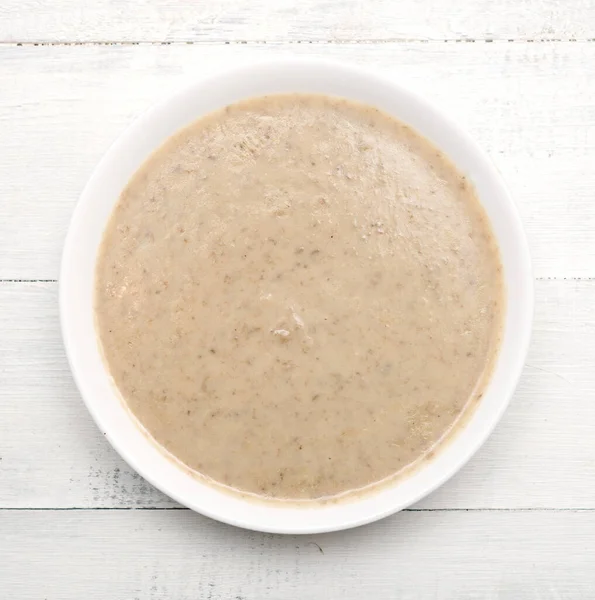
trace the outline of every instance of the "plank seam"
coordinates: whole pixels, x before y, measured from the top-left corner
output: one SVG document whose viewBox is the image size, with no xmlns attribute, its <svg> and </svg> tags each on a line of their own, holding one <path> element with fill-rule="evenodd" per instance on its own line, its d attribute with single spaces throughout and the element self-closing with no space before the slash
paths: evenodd
<svg viewBox="0 0 595 600">
<path fill-rule="evenodd" d="M 587 276 L 583 277 L 579 276 L 575 277 L 542 276 L 541 276 L 534 278 L 535 281 L 595 281 L 595 276 Z M 58 283 L 58 279 L 20 279 L 12 278 L 10 279 L 0 279 L 0 284 L 23 283 L 23 284 L 36 283 Z"/>
<path fill-rule="evenodd" d="M 410 508 L 404 509 L 400 512 L 491 512 L 567 512 L 595 512 L 595 508 L 584 507 L 576 508 L 536 507 L 500 508 L 494 508 L 478 507 L 476 508 Z M 129 507 L 21 507 L 1 507 L 0 512 L 5 511 L 41 512 L 60 511 L 77 511 L 81 512 L 86 511 L 190 511 L 192 510 L 182 506 L 174 507 L 137 507 L 131 506 Z"/>
<path fill-rule="evenodd" d="M 558 43 L 595 42 L 595 37 L 585 38 L 509 38 L 505 39 L 485 38 L 453 38 L 435 39 L 413 38 L 382 38 L 327 40 L 323 39 L 307 40 L 229 40 L 223 41 L 213 38 L 209 38 L 202 40 L 186 40 L 182 39 L 173 41 L 143 40 L 96 40 L 74 41 L 30 41 L 0 40 L 0 46 L 21 47 L 54 46 L 137 46 L 141 45 L 152 46 L 187 45 L 297 45 L 359 45 L 411 43 L 428 44 L 443 44 L 494 43 L 498 44 L 519 43 Z"/>
<path fill-rule="evenodd" d="M 0 279 L 0 283 L 58 283 L 58 279 Z"/>
</svg>

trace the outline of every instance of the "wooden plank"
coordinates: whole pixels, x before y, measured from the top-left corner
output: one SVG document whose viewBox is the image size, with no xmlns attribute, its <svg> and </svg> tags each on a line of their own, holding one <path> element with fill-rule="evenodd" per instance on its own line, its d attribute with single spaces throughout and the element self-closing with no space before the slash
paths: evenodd
<svg viewBox="0 0 595 600">
<path fill-rule="evenodd" d="M 591 600 L 595 581 L 592 559 L 595 548 L 595 512 L 442 512 L 402 513 L 380 522 L 351 531 L 315 536 L 277 536 L 254 533 L 219 524 L 188 511 L 140 511 L 0 511 L 0 563 L 2 567 L 2 588 L 5 598 L 60 600 L 104 600 L 110 598 L 143 599 L 275 600 L 389 598 L 408 600 L 434 598 L 473 600 L 507 598 L 518 600 Z"/>
<path fill-rule="evenodd" d="M 274 56 L 300 55 L 330 57 L 378 68 L 432 98 L 466 127 L 491 154 L 519 204 L 532 247 L 537 277 L 595 277 L 595 245 L 591 242 L 595 223 L 593 204 L 595 146 L 595 43 L 543 44 L 396 44 L 361 45 L 229 45 L 0 47 L 0 78 L 5 84 L 0 95 L 0 136 L 4 145 L 0 157 L 0 179 L 4 201 L 0 203 L 0 279 L 57 279 L 61 247 L 72 209 L 92 169 L 111 142 L 134 117 L 160 97 L 193 78 L 233 64 Z"/>
<path fill-rule="evenodd" d="M 304 0 L 297 2 L 290 0 L 251 0 L 220 0 L 216 2 L 179 2 L 175 0 L 152 0 L 148 3 L 131 0 L 98 0 L 82 3 L 78 0 L 4 0 L 0 9 L 0 41 L 36 42 L 193 41 L 304 41 L 502 39 L 583 39 L 595 36 L 595 7 L 590 0 L 501 0 L 496 5 L 490 0 L 429 0 L 421 4 L 415 0 L 401 0 L 397 3 L 389 0 Z"/>
<path fill-rule="evenodd" d="M 595 281 L 538 281 L 536 318 L 532 346 L 521 384 L 505 417 L 485 446 L 463 471 L 441 489 L 420 503 L 419 507 L 436 509 L 497 508 L 595 508 L 595 439 L 592 433 L 595 428 Z M 170 507 L 175 505 L 126 466 L 100 434 L 81 401 L 70 376 L 58 331 L 57 287 L 56 283 L 0 283 L 0 388 L 2 392 L 0 406 L 0 507 L 32 508 L 47 507 Z"/>
</svg>

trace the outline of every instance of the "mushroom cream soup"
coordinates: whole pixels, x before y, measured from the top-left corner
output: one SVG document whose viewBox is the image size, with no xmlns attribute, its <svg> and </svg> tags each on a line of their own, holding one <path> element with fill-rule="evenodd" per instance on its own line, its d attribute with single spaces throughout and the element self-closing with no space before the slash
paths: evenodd
<svg viewBox="0 0 595 600">
<path fill-rule="evenodd" d="M 342 99 L 313 95 L 290 94 L 249 99 L 209 114 L 174 135 L 144 163 L 124 189 L 107 226 L 97 262 L 95 307 L 98 335 L 106 363 L 121 396 L 140 424 L 160 446 L 199 476 L 244 493 L 278 499 L 313 500 L 354 493 L 394 477 L 431 456 L 483 394 L 498 352 L 504 313 L 504 286 L 497 243 L 472 185 L 437 148 L 411 128 L 375 108 Z"/>
</svg>

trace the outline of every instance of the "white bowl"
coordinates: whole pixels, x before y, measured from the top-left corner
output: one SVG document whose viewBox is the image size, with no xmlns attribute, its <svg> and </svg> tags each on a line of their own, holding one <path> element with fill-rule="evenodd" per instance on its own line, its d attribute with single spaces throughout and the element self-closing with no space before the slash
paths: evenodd
<svg viewBox="0 0 595 600">
<path fill-rule="evenodd" d="M 528 247 L 515 206 L 494 166 L 468 135 L 427 102 L 390 80 L 365 70 L 331 62 L 295 59 L 250 65 L 230 70 L 192 84 L 137 119 L 117 140 L 94 171 L 76 206 L 64 247 L 60 278 L 60 312 L 63 337 L 73 375 L 89 410 L 102 432 L 127 463 L 161 491 L 188 507 L 210 517 L 245 528 L 278 533 L 315 533 L 344 529 L 377 520 L 413 504 L 442 484 L 463 466 L 482 445 L 503 414 L 520 376 L 530 339 L 533 304 L 533 285 Z M 123 187 L 148 156 L 172 134 L 205 113 L 246 97 L 285 92 L 313 92 L 345 97 L 376 106 L 414 127 L 443 150 L 474 183 L 500 245 L 507 292 L 507 310 L 501 351 L 488 388 L 474 414 L 437 456 L 406 478 L 354 500 L 306 508 L 260 503 L 244 499 L 201 482 L 168 458 L 139 430 L 114 388 L 101 357 L 95 330 L 93 306 L 94 268 L 103 230 Z"/>
</svg>

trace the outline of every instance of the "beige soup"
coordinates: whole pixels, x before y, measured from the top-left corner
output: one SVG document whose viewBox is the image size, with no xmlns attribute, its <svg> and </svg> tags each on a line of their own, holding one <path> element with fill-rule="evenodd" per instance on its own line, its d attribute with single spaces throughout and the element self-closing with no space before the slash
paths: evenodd
<svg viewBox="0 0 595 600">
<path fill-rule="evenodd" d="M 436 148 L 410 128 L 372 107 L 316 95 L 281 95 L 248 100 L 210 114 L 175 135 L 142 166 L 123 191 L 106 230 L 96 269 L 96 310 L 98 333 L 108 368 L 127 405 L 151 436 L 172 455 L 199 474 L 242 492 L 283 499 L 319 499 L 358 490 L 391 477 L 434 452 L 437 443 L 482 394 L 499 345 L 503 311 L 503 283 L 497 246 L 472 186 Z"/>
</svg>

